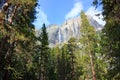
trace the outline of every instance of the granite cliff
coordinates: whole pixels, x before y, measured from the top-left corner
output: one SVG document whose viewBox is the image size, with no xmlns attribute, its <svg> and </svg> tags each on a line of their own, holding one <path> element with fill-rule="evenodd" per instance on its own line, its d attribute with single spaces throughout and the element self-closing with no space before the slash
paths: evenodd
<svg viewBox="0 0 120 80">
<path fill-rule="evenodd" d="M 80 28 L 82 21 L 81 23 L 81 18 L 79 17 L 75 17 L 77 18 L 72 18 L 68 20 L 67 20 L 60 26 L 56 25 L 52 24 L 54 25 L 49 25 L 47 28 L 49 40 L 50 46 L 55 46 L 53 45 L 59 44 L 65 42 L 66 42 L 72 37 L 74 37 L 78 39 L 80 35 Z M 95 29 L 97 31 L 102 29 L 102 26 L 100 24 L 99 25 L 97 21 L 92 18 L 93 17 L 88 16 L 88 19 L 90 23 Z M 37 34 L 41 33 L 40 32 L 40 30 L 37 30 Z"/>
</svg>

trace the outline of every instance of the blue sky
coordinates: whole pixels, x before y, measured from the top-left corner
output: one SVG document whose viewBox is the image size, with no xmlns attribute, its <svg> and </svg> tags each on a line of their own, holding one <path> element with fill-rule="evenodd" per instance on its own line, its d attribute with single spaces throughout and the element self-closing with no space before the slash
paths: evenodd
<svg viewBox="0 0 120 80">
<path fill-rule="evenodd" d="M 92 5 L 93 0 L 38 0 L 38 2 L 40 6 L 36 7 L 36 9 L 38 13 L 36 15 L 37 19 L 35 20 L 34 24 L 37 29 L 41 27 L 44 22 L 46 25 L 53 24 L 61 25 L 65 20 L 75 17 L 80 15 L 81 10 L 83 10 L 87 13 L 86 14 L 90 15 L 95 19 L 101 24 L 104 24 L 102 20 L 99 18 L 95 16 L 95 14 L 100 13 L 101 13 L 101 7 L 100 7 L 95 10 L 95 9 Z M 102 18 L 102 14 L 100 17 Z"/>
</svg>

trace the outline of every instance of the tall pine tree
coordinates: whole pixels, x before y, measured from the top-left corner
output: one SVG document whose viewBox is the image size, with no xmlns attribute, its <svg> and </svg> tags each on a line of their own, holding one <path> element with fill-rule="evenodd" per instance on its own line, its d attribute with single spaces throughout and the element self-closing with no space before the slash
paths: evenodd
<svg viewBox="0 0 120 80">
<path fill-rule="evenodd" d="M 12 79 L 19 79 L 15 77 L 19 75 L 18 74 L 16 75 L 17 72 L 21 72 L 16 66 L 14 62 L 18 59 L 15 56 L 17 55 L 18 58 L 17 52 L 18 53 L 25 55 L 23 53 L 29 53 L 29 51 L 33 48 L 30 48 L 31 46 L 31 40 L 34 39 L 34 27 L 32 23 L 35 18 L 34 13 L 35 15 L 35 11 L 34 9 L 36 5 L 36 0 L 21 0 L 17 1 L 13 0 L 1 0 L 0 6 L 1 5 L 2 5 L 0 9 L 3 9 L 1 10 L 0 11 L 0 46 L 0 72 L 1 76 L 0 78 L 5 80 Z M 27 64 L 30 60 L 31 59 L 25 56 L 23 57 L 26 57 L 26 62 Z M 24 46 L 29 45 L 29 47 L 24 47 Z M 22 48 L 23 46 L 24 48 Z M 25 54 L 27 55 L 29 54 Z M 18 62 L 17 64 L 19 64 Z M 22 76 L 21 74 L 20 76 Z M 29 55 L 30 57 L 30 54 Z M 25 67 L 25 64 L 24 65 Z"/>
<path fill-rule="evenodd" d="M 80 31 L 81 33 L 80 41 L 82 48 L 82 53 L 90 55 L 89 56 L 89 62 L 88 60 L 89 64 L 88 67 L 90 64 L 90 70 L 92 71 L 88 71 L 91 72 L 92 76 L 92 78 L 94 80 L 96 80 L 96 74 L 95 69 L 95 65 L 93 60 L 95 56 L 93 55 L 95 55 L 94 50 L 94 43 L 95 35 L 95 31 L 94 27 L 89 24 L 87 17 L 83 11 L 81 13 L 81 20 L 82 22 Z M 87 75 L 86 76 L 89 74 L 88 72 Z M 89 77 L 90 79 L 91 77 L 91 76 Z M 88 78 L 87 76 L 86 78 Z"/>
<path fill-rule="evenodd" d="M 45 24 L 43 24 L 40 35 L 38 38 L 38 41 L 40 41 L 40 49 L 38 49 L 39 55 L 38 53 L 39 57 L 39 64 L 38 69 L 39 67 L 39 73 L 38 71 L 39 75 L 39 80 L 49 80 L 49 74 L 50 60 L 50 52 L 48 38 L 48 34 L 47 33 Z"/>
<path fill-rule="evenodd" d="M 110 63 L 108 67 L 109 67 L 108 72 L 108 79 L 120 79 L 120 67 L 119 69 L 120 65 L 120 22 L 119 24 L 120 20 L 120 14 L 119 16 L 120 12 L 120 0 L 94 0 L 94 3 L 97 7 L 100 4 L 104 5 L 103 6 L 103 10 L 102 14 L 104 15 L 104 19 L 106 22 L 106 23 L 103 30 L 101 31 L 103 32 L 102 35 L 103 33 L 102 38 L 102 45 L 103 49 L 102 50 L 104 51 L 103 54 L 106 54 L 107 62 L 109 62 Z"/>
</svg>

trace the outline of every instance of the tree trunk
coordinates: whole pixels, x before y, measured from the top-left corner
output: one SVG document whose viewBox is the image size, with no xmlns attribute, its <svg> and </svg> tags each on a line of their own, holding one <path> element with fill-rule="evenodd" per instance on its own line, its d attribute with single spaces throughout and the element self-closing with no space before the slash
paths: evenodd
<svg viewBox="0 0 120 80">
<path fill-rule="evenodd" d="M 90 52 L 89 50 L 90 61 L 92 73 L 92 76 L 93 80 L 97 80 L 96 78 L 95 67 L 94 69 L 93 57 L 91 53 Z"/>
<path fill-rule="evenodd" d="M 8 73 L 8 69 L 7 71 L 6 69 L 5 74 L 3 78 L 3 80 L 8 80 L 9 74 Z"/>
</svg>

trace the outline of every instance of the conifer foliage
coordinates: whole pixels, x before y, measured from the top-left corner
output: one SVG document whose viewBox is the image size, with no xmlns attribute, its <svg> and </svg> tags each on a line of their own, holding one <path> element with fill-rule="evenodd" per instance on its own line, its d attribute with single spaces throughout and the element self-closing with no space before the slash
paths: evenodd
<svg viewBox="0 0 120 80">
<path fill-rule="evenodd" d="M 24 74 L 21 73 L 24 73 L 20 71 L 17 67 L 16 69 L 16 65 L 21 65 L 19 61 L 16 59 L 19 59 L 20 55 L 24 56 L 25 58 L 25 54 L 31 56 L 30 55 L 25 53 L 31 53 L 29 52 L 32 48 L 31 42 L 33 40 L 35 36 L 34 35 L 34 25 L 33 27 L 32 22 L 35 18 L 35 11 L 34 9 L 36 5 L 36 0 L 18 0 L 20 1 L 12 0 L 1 0 L 0 3 L 1 6 L 0 11 L 0 79 L 5 80 L 11 79 L 12 80 L 16 79 L 20 79 L 22 78 Z M 31 61 L 29 57 L 28 59 L 27 56 L 25 60 L 24 58 L 26 64 L 28 64 L 29 61 Z M 15 63 L 17 60 L 18 62 L 15 66 Z M 29 47 L 23 47 L 27 45 L 29 46 Z M 26 67 L 28 67 L 25 64 L 23 65 Z M 23 58 L 22 56 L 21 61 Z"/>
<path fill-rule="evenodd" d="M 120 68 L 119 70 L 120 64 L 120 14 L 119 16 L 120 12 L 120 0 L 94 0 L 94 2 L 95 6 L 99 6 L 97 5 L 102 4 L 103 6 L 103 10 L 102 14 L 104 15 L 104 20 L 105 18 L 106 23 L 103 30 L 102 31 L 102 46 L 103 54 L 105 54 L 108 62 L 109 62 L 108 74 L 106 75 L 108 75 L 108 79 L 112 79 L 112 80 L 116 79 L 114 80 L 120 79 Z"/>
<path fill-rule="evenodd" d="M 81 25 L 81 37 L 80 41 L 83 51 L 82 49 L 82 53 L 89 55 L 89 59 L 88 60 L 90 61 L 88 61 L 91 67 L 90 66 L 91 70 L 92 78 L 94 80 L 96 80 L 96 74 L 95 69 L 95 65 L 93 60 L 95 56 L 93 55 L 95 55 L 94 48 L 95 42 L 94 44 L 95 40 L 95 31 L 94 27 L 89 24 L 87 17 L 83 11 L 81 13 L 82 24 Z"/>
<path fill-rule="evenodd" d="M 41 74 L 40 78 L 41 76 L 40 80 L 49 80 L 48 74 L 49 72 L 48 68 L 49 66 L 49 57 L 50 53 L 49 55 L 49 49 L 48 44 L 49 46 L 48 39 L 48 34 L 47 33 L 45 24 L 43 24 L 42 29 L 42 31 L 39 38 L 40 38 L 41 46 L 41 61 L 40 59 L 41 65 Z"/>
<path fill-rule="evenodd" d="M 120 14 L 120 0 L 94 0 L 93 4 L 97 6 L 96 7 L 97 9 L 99 3 L 103 5 L 103 13 L 104 19 L 106 23 L 102 31 L 95 31 L 94 27 L 90 25 L 86 15 L 85 14 L 83 10 L 81 13 L 81 17 L 80 36 L 78 39 L 74 38 L 69 38 L 71 39 L 64 43 L 59 43 L 59 44 L 55 46 L 50 48 L 49 45 L 49 40 L 46 26 L 47 25 L 43 24 L 39 35 L 37 37 L 36 35 L 35 28 L 33 24 L 32 23 L 35 19 L 35 15 L 36 13 L 35 8 L 37 5 L 38 0 L 0 0 L 0 80 L 119 80 L 120 78 Z"/>
</svg>

